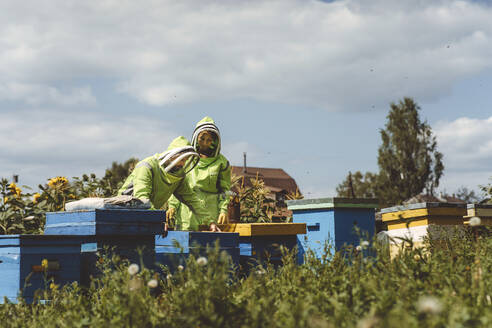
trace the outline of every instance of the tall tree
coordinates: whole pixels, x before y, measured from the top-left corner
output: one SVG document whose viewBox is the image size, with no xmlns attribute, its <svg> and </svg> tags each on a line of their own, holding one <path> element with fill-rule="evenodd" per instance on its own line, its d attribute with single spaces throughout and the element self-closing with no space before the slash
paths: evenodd
<svg viewBox="0 0 492 328">
<path fill-rule="evenodd" d="M 442 161 L 443 156 L 437 149 L 436 139 L 426 121 L 421 121 L 419 114 L 420 107 L 410 98 L 405 98 L 397 104 L 391 102 L 391 109 L 387 117 L 385 128 L 380 130 L 382 144 L 379 148 L 378 153 L 379 177 L 377 191 L 378 196 L 388 204 L 397 204 L 424 191 L 429 194 L 433 194 L 438 185 L 444 169 Z"/>
</svg>

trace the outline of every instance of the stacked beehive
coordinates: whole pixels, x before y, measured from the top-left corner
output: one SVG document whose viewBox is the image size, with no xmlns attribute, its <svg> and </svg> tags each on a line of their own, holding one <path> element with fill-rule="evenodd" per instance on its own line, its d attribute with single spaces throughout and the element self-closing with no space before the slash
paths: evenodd
<svg viewBox="0 0 492 328">
<path fill-rule="evenodd" d="M 388 227 L 388 235 L 390 238 L 390 250 L 393 257 L 405 244 L 406 240 L 410 241 L 414 248 L 422 246 L 424 238 L 431 235 L 429 233 L 432 226 L 463 226 L 463 218 L 466 213 L 465 204 L 457 203 L 449 203 L 428 202 L 398 206 L 381 209 L 382 221 L 386 223 Z M 435 238 L 439 238 L 437 234 Z"/>
<path fill-rule="evenodd" d="M 326 246 L 334 250 L 339 250 L 348 245 L 358 245 L 361 239 L 371 238 L 374 233 L 375 227 L 375 208 L 378 207 L 376 199 L 349 198 L 321 198 L 317 199 L 305 199 L 288 201 L 288 209 L 293 211 L 293 222 L 298 223 L 303 223 L 307 225 L 307 233 L 305 237 L 298 237 L 299 256 L 302 257 L 305 252 L 309 249 L 313 251 L 318 258 L 322 258 Z"/>
</svg>

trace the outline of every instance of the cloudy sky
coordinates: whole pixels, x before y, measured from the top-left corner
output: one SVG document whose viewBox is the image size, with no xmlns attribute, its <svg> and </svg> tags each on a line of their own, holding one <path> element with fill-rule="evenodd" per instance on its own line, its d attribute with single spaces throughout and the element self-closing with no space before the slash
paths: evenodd
<svg viewBox="0 0 492 328">
<path fill-rule="evenodd" d="M 234 165 L 242 165 L 242 152 L 247 152 L 248 165 L 282 168 L 294 177 L 307 197 L 330 197 L 349 170 L 377 171 L 377 149 L 380 143 L 379 129 L 384 126 L 390 103 L 407 96 L 415 99 L 422 108 L 421 116 L 430 123 L 438 139 L 438 148 L 444 154 L 445 174 L 441 181 L 441 189 L 451 193 L 461 186 L 475 189 L 492 177 L 492 3 L 488 1 L 402 0 L 351 0 L 207 1 L 108 0 L 88 1 L 53 0 L 44 2 L 3 0 L 0 4 L 0 176 L 9 178 L 15 173 L 20 175 L 20 183 L 34 186 L 56 175 L 75 176 L 93 172 L 101 176 L 112 161 L 124 161 L 132 156 L 141 158 L 163 150 L 176 135 L 191 136 L 195 123 L 207 114 L 215 119 L 223 135 L 223 152 Z"/>
</svg>

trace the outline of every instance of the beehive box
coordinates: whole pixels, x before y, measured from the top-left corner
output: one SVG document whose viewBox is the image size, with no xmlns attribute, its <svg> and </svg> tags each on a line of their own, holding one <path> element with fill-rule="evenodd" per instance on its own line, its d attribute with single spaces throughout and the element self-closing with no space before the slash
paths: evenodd
<svg viewBox="0 0 492 328">
<path fill-rule="evenodd" d="M 55 235 L 59 234 L 72 235 L 153 235 L 162 233 L 165 219 L 165 211 L 149 210 L 121 209 L 95 209 L 95 210 L 60 212 L 54 212 L 46 213 L 45 235 Z"/>
<path fill-rule="evenodd" d="M 306 225 L 302 223 L 239 223 L 235 224 L 218 225 L 222 231 L 239 233 L 240 264 L 245 267 L 261 262 L 268 261 L 273 264 L 277 265 L 281 264 L 281 256 L 280 245 L 292 251 L 297 245 L 297 234 L 306 234 Z"/>
<path fill-rule="evenodd" d="M 155 261 L 154 241 L 155 235 L 164 232 L 162 223 L 165 217 L 165 211 L 125 209 L 96 209 L 94 210 L 47 213 L 47 220 L 45 228 L 45 235 L 69 234 L 80 237 L 80 245 L 82 265 L 81 270 L 81 284 L 86 285 L 90 282 L 90 277 L 99 274 L 96 264 L 103 255 L 107 258 L 116 255 L 133 263 L 142 264 L 149 268 L 153 268 Z M 140 248 L 142 253 L 137 253 Z"/>
<path fill-rule="evenodd" d="M 79 238 L 70 236 L 19 235 L 0 235 L 0 272 L 2 276 L 0 283 L 0 302 L 3 303 L 4 297 L 13 302 L 17 302 L 17 296 L 21 295 L 28 303 L 32 303 L 36 291 L 49 287 L 51 282 L 57 285 L 63 285 L 80 281 L 80 246 L 81 242 Z"/>
<path fill-rule="evenodd" d="M 349 198 L 321 198 L 317 199 L 307 199 L 287 201 L 288 209 L 293 211 L 293 222 L 304 223 L 307 225 L 307 235 L 298 237 L 299 256 L 302 256 L 308 249 L 312 250 L 319 259 L 324 255 L 325 244 L 333 250 L 340 250 L 346 245 L 358 245 L 361 238 L 368 238 L 364 236 L 367 235 L 371 239 L 375 229 L 375 210 L 378 206 L 376 199 Z M 356 231 L 356 227 L 360 230 L 358 235 Z"/>
<path fill-rule="evenodd" d="M 103 261 L 109 261 L 112 256 L 116 255 L 122 260 L 127 260 L 131 263 L 137 263 L 139 266 L 143 264 L 146 268 L 153 268 L 155 261 L 155 255 L 154 244 L 155 236 L 151 235 L 143 236 L 85 236 L 80 248 L 81 256 L 81 285 L 88 286 L 91 278 L 100 274 L 97 264 Z"/>
<path fill-rule="evenodd" d="M 463 218 L 466 214 L 466 204 L 454 203 L 425 202 L 421 203 L 398 206 L 382 209 L 382 221 L 386 223 L 388 227 L 388 235 L 390 238 L 390 251 L 393 256 L 397 253 L 405 239 L 411 239 L 415 248 L 422 246 L 424 237 L 428 236 L 430 226 L 463 226 Z"/>
<path fill-rule="evenodd" d="M 467 212 L 464 218 L 466 222 L 467 221 L 472 217 L 479 217 L 481 220 L 481 225 L 490 226 L 492 226 L 492 204 L 467 204 Z"/>
<path fill-rule="evenodd" d="M 239 233 L 217 232 L 204 232 L 182 231 L 169 231 L 166 236 L 158 235 L 155 236 L 155 243 L 156 263 L 159 265 L 167 265 L 173 272 L 178 265 L 184 265 L 189 255 L 193 254 L 196 256 L 206 256 L 209 249 L 214 248 L 217 243 L 220 251 L 225 251 L 231 258 L 232 264 L 236 267 L 239 263 Z"/>
</svg>

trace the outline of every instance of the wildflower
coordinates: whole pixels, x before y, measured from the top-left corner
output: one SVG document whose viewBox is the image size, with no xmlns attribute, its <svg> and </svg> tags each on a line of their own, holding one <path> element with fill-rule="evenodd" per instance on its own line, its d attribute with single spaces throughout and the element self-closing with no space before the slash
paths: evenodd
<svg viewBox="0 0 492 328">
<path fill-rule="evenodd" d="M 168 281 L 172 279 L 172 274 L 168 274 L 166 277 L 166 278 Z"/>
<path fill-rule="evenodd" d="M 49 263 L 47 259 L 43 259 L 41 263 L 41 267 L 45 270 L 49 269 L 48 268 L 48 265 Z"/>
<path fill-rule="evenodd" d="M 51 282 L 49 287 L 50 287 L 51 290 L 57 290 L 58 289 L 58 285 L 54 284 L 56 283 Z"/>
<path fill-rule="evenodd" d="M 364 240 L 365 241 L 362 241 L 360 245 L 364 248 L 368 247 L 370 244 L 369 242 Z"/>
<path fill-rule="evenodd" d="M 133 276 L 134 275 L 138 273 L 139 271 L 139 266 L 136 264 L 131 264 L 128 268 L 128 273 Z"/>
<path fill-rule="evenodd" d="M 53 189 L 57 188 L 64 188 L 68 186 L 68 179 L 64 177 L 55 177 L 57 178 L 53 178 L 48 181 L 48 186 Z"/>
<path fill-rule="evenodd" d="M 263 270 L 258 270 L 257 269 L 256 274 L 261 275 L 265 274 L 265 271 Z"/>
<path fill-rule="evenodd" d="M 362 247 L 359 245 L 355 247 L 356 251 L 359 252 L 362 250 Z"/>
<path fill-rule="evenodd" d="M 183 271 L 184 269 L 185 268 L 181 265 L 180 265 L 177 267 L 179 271 Z"/>
<path fill-rule="evenodd" d="M 481 225 L 481 219 L 478 217 L 472 217 L 469 221 L 469 225 L 472 226 L 477 226 Z"/>
<path fill-rule="evenodd" d="M 8 197 L 4 197 L 4 203 L 7 203 L 9 199 Z"/>
<path fill-rule="evenodd" d="M 417 308 L 418 312 L 422 313 L 435 314 L 439 314 L 442 310 L 442 305 L 439 301 L 439 300 L 434 297 L 430 296 L 422 296 L 424 297 L 420 297 L 417 303 Z"/>
<path fill-rule="evenodd" d="M 196 262 L 199 266 L 203 266 L 207 265 L 208 261 L 207 258 L 203 257 L 199 257 L 196 261 Z"/>
<path fill-rule="evenodd" d="M 17 186 L 15 183 L 10 183 L 8 187 L 9 187 L 10 191 L 18 197 L 20 197 L 22 190 L 18 187 Z"/>
<path fill-rule="evenodd" d="M 39 193 L 35 193 L 33 196 L 33 203 L 34 203 L 36 204 L 41 196 Z"/>
<path fill-rule="evenodd" d="M 151 288 L 156 288 L 158 285 L 158 283 L 156 279 L 151 279 L 147 284 L 148 287 Z"/>
</svg>

